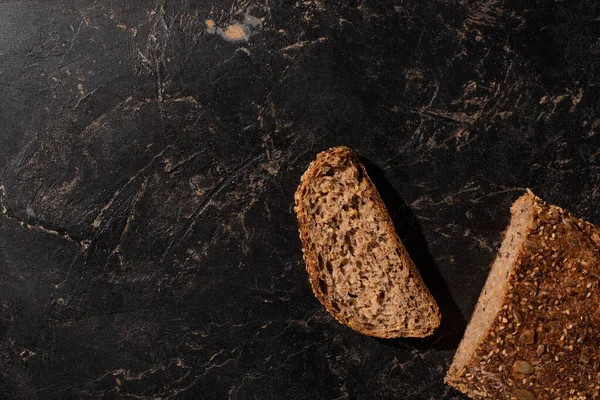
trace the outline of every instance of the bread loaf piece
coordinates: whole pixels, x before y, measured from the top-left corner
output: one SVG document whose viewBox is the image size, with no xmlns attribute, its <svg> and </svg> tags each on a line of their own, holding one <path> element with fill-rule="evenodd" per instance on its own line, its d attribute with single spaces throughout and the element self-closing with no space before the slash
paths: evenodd
<svg viewBox="0 0 600 400">
<path fill-rule="evenodd" d="M 548 204 L 528 191 L 511 208 L 512 217 L 504 236 L 502 244 L 465 333 L 444 381 L 475 399 L 564 400 L 571 399 L 598 399 L 600 394 L 600 296 L 598 289 L 600 278 L 600 229 L 582 220 L 572 217 L 566 210 Z"/>
<path fill-rule="evenodd" d="M 377 191 L 368 176 L 364 167 L 352 150 L 346 147 L 336 147 L 319 154 L 302 177 L 300 184 L 295 195 L 295 201 L 303 252 L 310 283 L 317 298 L 336 319 L 362 334 L 384 338 L 401 337 L 424 337 L 430 335 L 440 323 L 440 313 L 434 299 L 424 284 L 418 272 L 394 230 L 393 224 Z"/>
</svg>

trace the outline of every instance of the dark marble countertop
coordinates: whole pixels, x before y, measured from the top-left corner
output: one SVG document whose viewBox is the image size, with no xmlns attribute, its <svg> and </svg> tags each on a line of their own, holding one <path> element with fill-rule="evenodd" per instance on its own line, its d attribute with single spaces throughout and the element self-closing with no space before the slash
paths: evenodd
<svg viewBox="0 0 600 400">
<path fill-rule="evenodd" d="M 97 398 L 226 399 L 466 399 L 442 381 L 479 294 L 509 218 L 509 206 L 526 188 L 592 222 L 600 223 L 600 87 L 600 9 L 595 1 L 553 2 L 525 1 L 297 1 L 250 0 L 66 1 L 0 1 L 0 315 L 0 398 L 47 399 Z M 353 147 L 363 158 L 392 215 L 400 235 L 441 307 L 444 322 L 433 338 L 382 340 L 362 336 L 335 321 L 313 296 L 303 265 L 292 198 L 302 173 L 318 151 L 341 144 Z"/>
</svg>

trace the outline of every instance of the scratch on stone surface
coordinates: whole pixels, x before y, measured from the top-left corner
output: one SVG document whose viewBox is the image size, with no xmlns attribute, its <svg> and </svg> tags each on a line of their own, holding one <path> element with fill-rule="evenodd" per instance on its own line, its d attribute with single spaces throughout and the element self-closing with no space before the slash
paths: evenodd
<svg viewBox="0 0 600 400">
<path fill-rule="evenodd" d="M 500 107 L 498 98 L 502 98 L 501 85 L 492 82 L 489 87 L 490 95 L 478 96 L 470 98 L 465 97 L 471 95 L 477 89 L 477 85 L 474 81 L 466 85 L 464 94 L 461 98 L 450 103 L 454 105 L 461 103 L 466 107 L 471 106 L 479 107 L 475 111 L 470 113 L 462 112 L 454 112 L 442 110 L 429 110 L 429 106 L 424 108 L 417 114 L 431 116 L 457 124 L 458 127 L 451 136 L 443 141 L 443 143 L 454 140 L 456 143 L 457 150 L 460 150 L 474 140 L 471 136 L 471 129 L 477 125 L 480 121 L 486 121 L 484 117 L 500 115 L 498 108 Z"/>
<path fill-rule="evenodd" d="M 395 356 L 393 362 L 392 360 L 392 365 L 389 371 L 388 375 L 394 374 L 395 373 L 397 369 L 403 370 L 406 368 L 411 366 L 419 357 L 422 359 L 426 356 L 428 352 L 424 354 L 420 354 L 414 351 L 414 350 L 412 351 L 411 352 L 411 358 L 403 362 L 399 362 L 399 361 Z"/>
<path fill-rule="evenodd" d="M 61 186 L 57 191 L 59 194 L 63 195 L 72 191 L 74 187 L 78 184 L 81 178 L 79 174 L 79 168 L 75 166 L 75 176 L 72 180 L 68 182 L 64 182 Z"/>
<path fill-rule="evenodd" d="M 437 97 L 439 92 L 439 87 L 440 89 L 438 82 L 435 82 L 435 89 L 431 99 L 426 107 L 427 111 L 428 110 L 432 107 L 433 103 Z"/>
<path fill-rule="evenodd" d="M 129 231 L 131 222 L 135 219 L 135 212 L 137 204 L 142 197 L 145 193 L 147 185 L 148 180 L 147 176 L 142 183 L 138 192 L 133 198 L 128 216 L 124 227 L 121 233 L 117 245 L 113 249 L 107 259 L 107 264 L 109 259 L 112 255 L 116 255 L 119 261 L 119 265 L 123 267 L 124 257 L 121 251 L 121 244 L 125 234 Z"/>
<path fill-rule="evenodd" d="M 75 110 L 80 106 L 81 102 L 89 98 L 94 95 L 97 91 L 108 84 L 112 83 L 114 81 L 119 78 L 115 78 L 107 82 L 103 83 L 88 93 L 83 95 L 79 97 L 77 103 L 72 107 L 70 111 L 74 111 Z"/>
<path fill-rule="evenodd" d="M 90 56 L 83 56 L 76 59 L 75 60 L 62 65 L 48 75 L 50 79 L 54 77 L 58 74 L 68 69 L 75 64 L 89 60 Z"/>
<path fill-rule="evenodd" d="M 104 111 L 89 124 L 83 130 L 84 133 L 89 131 L 90 129 L 94 129 L 104 125 L 101 125 L 102 120 L 106 118 L 108 114 L 112 113 L 120 108 L 124 105 L 132 101 L 132 97 L 130 96 L 124 100 L 120 102 L 113 107 L 109 109 Z"/>
<path fill-rule="evenodd" d="M 0 211 L 4 216 L 7 212 L 7 210 L 3 204 L 4 193 L 4 189 L 5 190 L 3 185 L 0 185 Z"/>
<path fill-rule="evenodd" d="M 238 362 L 241 354 L 241 350 L 236 358 L 230 358 L 219 364 L 215 363 L 211 365 L 212 361 L 218 356 L 222 354 L 225 350 L 221 350 L 213 355 L 208 362 L 202 365 L 205 369 L 204 373 L 196 376 L 192 382 L 188 385 L 182 388 L 178 388 L 173 390 L 173 392 L 166 396 L 165 399 L 169 399 L 172 398 L 194 386 L 199 379 L 209 373 L 213 369 L 222 367 L 233 361 Z M 236 347 L 229 352 L 233 353 L 237 351 Z M 175 382 L 181 381 L 184 378 L 181 378 Z"/>
<path fill-rule="evenodd" d="M 429 207 L 436 207 L 441 204 L 446 204 L 451 205 L 457 202 L 455 198 L 468 193 L 475 192 L 480 190 L 480 186 L 475 184 L 475 182 L 471 181 L 466 184 L 460 189 L 455 192 L 450 193 L 444 196 L 445 197 L 436 203 L 429 195 L 424 195 L 418 198 L 410 203 L 411 208 L 419 210 L 428 208 Z"/>
<path fill-rule="evenodd" d="M 237 399 L 237 396 L 240 390 L 243 386 L 248 380 L 257 380 L 263 378 L 264 376 L 262 373 L 253 371 L 246 374 L 244 376 L 239 384 L 232 384 L 228 392 L 228 400 L 233 400 Z"/>
<path fill-rule="evenodd" d="M 21 226 L 29 230 L 34 230 L 46 233 L 47 234 L 57 236 L 77 245 L 82 250 L 80 251 L 85 252 L 89 246 L 90 240 L 82 240 L 77 238 L 70 234 L 65 230 L 56 230 L 47 228 L 42 225 L 32 225 L 23 221 L 8 211 L 3 202 L 5 194 L 5 190 L 4 185 L 0 185 L 0 207 L 1 215 L 9 220 L 17 223 Z"/>
<path fill-rule="evenodd" d="M 478 237 L 472 236 L 470 229 L 466 229 L 462 237 L 466 237 L 471 239 L 475 241 L 479 246 L 480 247 L 487 250 L 491 253 L 495 253 L 494 249 L 490 246 L 482 239 Z"/>
<path fill-rule="evenodd" d="M 471 123 L 473 118 L 467 114 L 463 112 L 451 112 L 440 110 L 424 110 L 418 114 L 424 115 L 442 119 L 448 121 L 455 123 L 461 124 L 466 123 Z"/>
<path fill-rule="evenodd" d="M 434 233 L 435 232 L 439 234 L 445 238 L 452 238 L 453 236 L 442 231 L 441 229 L 437 228 L 438 229 L 434 229 Z"/>
<path fill-rule="evenodd" d="M 285 52 L 299 50 L 307 46 L 325 42 L 327 38 L 323 37 L 318 38 L 318 39 L 310 41 L 300 41 L 284 47 L 280 49 L 280 52 Z"/>
<path fill-rule="evenodd" d="M 474 238 L 478 243 L 480 246 L 481 247 L 487 250 L 491 253 L 494 253 L 494 249 L 493 249 L 483 240 L 479 238 Z"/>
<path fill-rule="evenodd" d="M 89 27 L 89 24 L 86 23 L 85 18 L 80 22 L 78 29 L 75 31 L 75 30 L 71 25 L 71 28 L 74 32 L 74 33 L 69 42 L 69 46 L 67 50 L 63 53 L 63 58 L 73 49 L 74 43 L 80 32 L 82 27 L 84 24 Z"/>
<path fill-rule="evenodd" d="M 109 210 L 112 205 L 122 192 L 125 189 L 133 182 L 144 172 L 153 165 L 155 161 L 159 158 L 163 156 L 166 151 L 174 147 L 171 145 L 167 145 L 162 151 L 157 154 L 142 168 L 135 174 L 123 185 L 116 190 L 110 198 L 100 210 L 100 211 L 94 220 L 92 224 L 93 228 L 99 228 L 103 217 L 107 210 Z"/>
<path fill-rule="evenodd" d="M 161 102 L 163 101 L 167 83 L 164 73 L 164 69 L 166 62 L 166 52 L 169 41 L 169 26 L 166 21 L 168 17 L 166 10 L 166 0 L 158 0 L 155 9 L 149 11 L 150 16 L 153 21 L 150 31 L 147 36 L 145 54 L 141 49 L 137 48 L 137 53 L 141 60 L 141 65 L 146 68 L 149 75 L 153 76 L 155 80 L 156 101 Z"/>
<path fill-rule="evenodd" d="M 250 250 L 248 243 L 250 243 L 253 233 L 251 234 L 246 225 L 246 221 L 245 220 L 247 211 L 248 211 L 249 206 L 247 206 L 239 215 L 239 220 L 241 225 L 244 232 L 244 236 L 245 240 L 243 241 L 242 242 L 242 251 L 244 255 L 248 254 Z"/>
<path fill-rule="evenodd" d="M 187 96 L 183 97 L 178 97 L 173 99 L 169 99 L 170 102 L 181 102 L 188 103 L 197 107 L 201 107 L 200 106 L 197 100 L 192 96 Z"/>
<path fill-rule="evenodd" d="M 130 370 L 121 368 L 113 370 L 108 371 L 99 377 L 94 380 L 96 381 L 100 381 L 108 376 L 118 376 L 128 381 L 135 381 L 143 379 L 147 375 L 151 375 L 169 368 L 173 365 L 179 365 L 182 361 L 178 358 L 171 358 L 166 366 L 161 364 L 152 367 L 146 370 L 139 372 L 135 373 Z"/>
<path fill-rule="evenodd" d="M 195 377 L 193 381 L 188 385 L 182 388 L 174 389 L 174 391 L 170 394 L 163 398 L 166 399 L 164 400 L 173 398 L 179 394 L 188 390 L 196 384 L 196 383 L 199 379 L 199 377 Z M 178 382 L 185 378 L 187 378 L 190 374 L 191 373 L 187 373 L 186 375 L 174 382 Z"/>
<path fill-rule="evenodd" d="M 500 194 L 516 191 L 520 191 L 523 192 L 528 188 L 522 187 L 515 187 L 511 188 L 504 188 L 506 189 L 491 192 L 474 199 L 469 200 L 473 203 L 477 203 L 481 201 L 482 199 Z"/>
<path fill-rule="evenodd" d="M 195 158 L 199 155 L 203 154 L 205 152 L 203 151 L 199 151 L 192 154 L 184 159 L 173 165 L 166 171 L 170 174 L 177 174 L 178 172 L 177 170 L 182 167 L 182 166 Z"/>
<path fill-rule="evenodd" d="M 227 187 L 247 168 L 254 163 L 266 155 L 261 151 L 256 153 L 241 164 L 226 178 L 221 180 L 221 182 L 214 187 L 206 196 L 202 202 L 194 212 L 190 218 L 190 220 L 183 230 L 181 230 L 177 237 L 172 239 L 166 249 L 161 258 L 161 262 L 164 262 L 164 260 L 173 248 L 180 243 L 190 234 L 198 219 L 210 205 L 215 197 L 223 190 Z"/>
<path fill-rule="evenodd" d="M 208 346 L 227 338 L 235 337 L 238 333 L 239 334 L 245 330 L 255 328 L 262 323 L 258 322 L 250 324 L 236 324 L 232 325 L 224 324 L 219 324 L 211 321 L 203 330 L 194 330 L 188 333 L 195 337 L 199 337 L 202 339 L 212 336 L 211 340 L 202 341 L 198 342 L 194 341 L 190 341 L 187 337 L 175 347 L 185 346 L 186 349 L 191 349 L 195 351 L 202 350 Z M 213 327 L 216 327 L 215 331 L 213 333 Z"/>
</svg>

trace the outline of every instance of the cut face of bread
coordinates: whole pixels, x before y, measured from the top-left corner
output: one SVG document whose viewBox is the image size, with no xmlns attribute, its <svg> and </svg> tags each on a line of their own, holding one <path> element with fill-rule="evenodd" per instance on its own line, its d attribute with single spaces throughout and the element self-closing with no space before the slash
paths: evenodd
<svg viewBox="0 0 600 400">
<path fill-rule="evenodd" d="M 444 381 L 475 399 L 594 399 L 600 396 L 600 297 L 598 290 L 600 279 L 600 229 L 582 220 L 576 219 L 563 209 L 546 203 L 529 191 L 514 203 L 511 209 L 512 218 L 466 331 Z"/>
<path fill-rule="evenodd" d="M 338 147 L 319 154 L 303 176 L 295 197 L 297 213 L 306 266 L 314 293 L 331 314 L 341 322 L 364 334 L 383 338 L 398 337 L 423 337 L 431 334 L 440 322 L 440 313 L 435 302 L 395 232 L 392 222 L 378 193 L 357 157 L 348 147 Z"/>
</svg>

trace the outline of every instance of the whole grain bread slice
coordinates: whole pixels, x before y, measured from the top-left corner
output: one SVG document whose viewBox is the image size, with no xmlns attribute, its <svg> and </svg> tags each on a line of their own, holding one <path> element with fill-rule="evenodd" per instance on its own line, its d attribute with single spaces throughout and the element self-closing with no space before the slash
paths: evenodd
<svg viewBox="0 0 600 400">
<path fill-rule="evenodd" d="M 335 147 L 319 154 L 304 174 L 295 195 L 295 202 L 304 257 L 310 282 L 316 297 L 336 319 L 362 334 L 384 338 L 401 337 L 424 337 L 430 335 L 440 323 L 440 314 L 437 304 L 427 288 L 396 233 L 390 217 L 378 193 L 361 162 L 352 150 L 346 147 Z"/>
<path fill-rule="evenodd" d="M 474 399 L 516 399 L 521 400 L 544 399 L 597 399 L 600 395 L 600 294 L 598 290 L 600 282 L 600 229 L 585 221 L 572 217 L 567 211 L 543 201 L 529 190 L 512 205 L 510 223 L 468 326 L 445 378 L 446 382 Z"/>
</svg>

